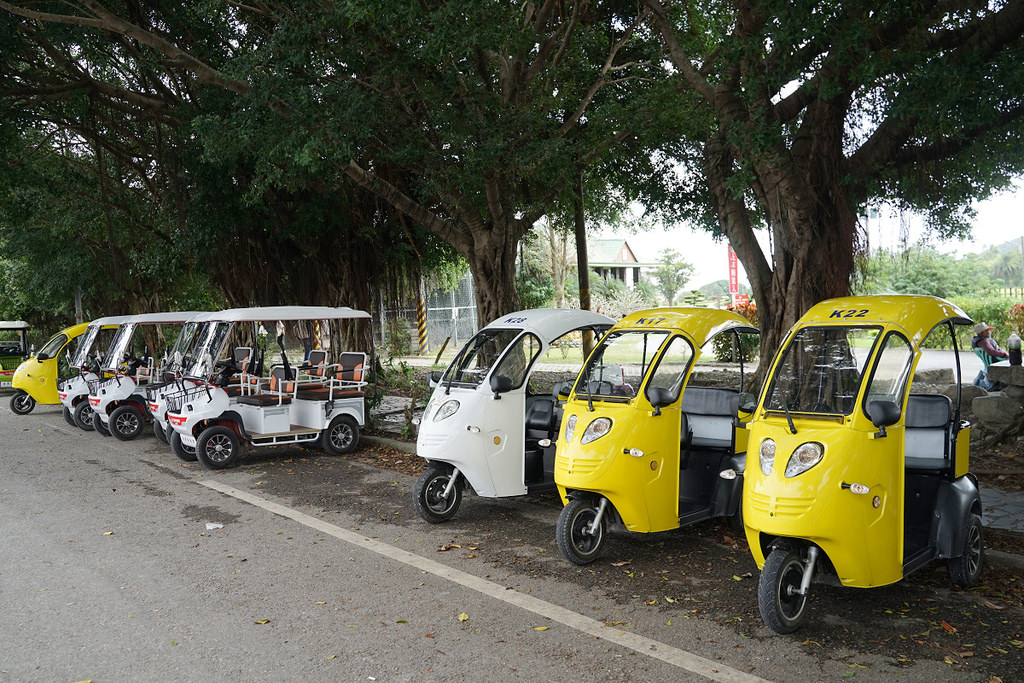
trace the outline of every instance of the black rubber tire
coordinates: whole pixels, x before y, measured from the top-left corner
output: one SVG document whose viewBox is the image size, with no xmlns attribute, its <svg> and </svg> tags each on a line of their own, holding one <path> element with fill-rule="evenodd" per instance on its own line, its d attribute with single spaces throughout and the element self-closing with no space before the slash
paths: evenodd
<svg viewBox="0 0 1024 683">
<path fill-rule="evenodd" d="M 171 428 L 168 441 L 173 453 L 181 460 L 187 462 L 195 462 L 197 459 L 196 448 L 187 446 L 182 443 L 180 434 Z"/>
<path fill-rule="evenodd" d="M 36 404 L 35 399 L 22 390 L 17 390 L 12 396 L 10 400 L 10 408 L 16 415 L 25 415 L 31 412 L 34 408 Z"/>
<path fill-rule="evenodd" d="M 76 425 L 84 431 L 94 431 L 94 427 L 93 422 L 94 416 L 92 408 L 87 398 L 83 398 L 75 407 L 73 411 L 73 418 Z"/>
<path fill-rule="evenodd" d="M 574 498 L 560 512 L 556 526 L 556 542 L 564 557 L 574 564 L 581 566 L 592 563 L 600 557 L 604 550 L 606 531 L 606 520 L 602 518 L 595 534 L 584 534 L 583 530 L 593 522 L 597 515 L 598 509 L 590 500 Z"/>
<path fill-rule="evenodd" d="M 321 434 L 320 441 L 320 448 L 331 455 L 342 455 L 352 452 L 358 446 L 360 435 L 358 424 L 352 416 L 343 414 L 336 416 Z"/>
<path fill-rule="evenodd" d="M 969 519 L 961 555 L 958 557 L 950 558 L 948 562 L 948 569 L 952 582 L 958 586 L 968 588 L 975 586 L 980 580 L 984 564 L 984 546 L 982 534 L 982 521 L 979 515 L 971 513 Z"/>
<path fill-rule="evenodd" d="M 154 419 L 152 424 L 153 432 L 156 437 L 160 442 L 164 444 L 168 444 L 169 440 L 167 435 L 159 420 Z"/>
<path fill-rule="evenodd" d="M 105 425 L 99 417 L 94 414 L 93 421 L 93 426 L 95 431 L 99 434 L 105 437 L 109 437 L 110 433 L 109 428 Z"/>
<path fill-rule="evenodd" d="M 127 404 L 118 407 L 111 413 L 108 424 L 110 428 L 111 435 L 122 441 L 130 441 L 138 437 L 142 432 L 145 426 L 145 417 L 136 405 Z"/>
<path fill-rule="evenodd" d="M 234 465 L 240 454 L 240 442 L 234 431 L 227 427 L 216 425 L 207 428 L 197 437 L 196 454 L 200 462 L 208 469 L 223 469 Z"/>
<path fill-rule="evenodd" d="M 69 410 L 65 405 L 62 409 L 62 413 L 65 420 L 70 426 L 78 427 L 78 425 L 75 421 L 74 417 L 70 409 Z"/>
<path fill-rule="evenodd" d="M 767 557 L 760 576 L 758 591 L 758 603 L 763 620 L 772 631 L 779 634 L 787 634 L 799 629 L 806 617 L 807 597 L 790 592 L 800 587 L 805 569 L 804 564 L 798 552 L 788 547 L 775 547 Z"/>
<path fill-rule="evenodd" d="M 448 521 L 456 514 L 461 504 L 463 496 L 463 486 L 457 483 L 453 488 L 447 500 L 441 495 L 448 486 L 452 476 L 452 470 L 446 466 L 432 464 L 418 478 L 414 492 L 414 507 L 421 518 L 430 523 L 436 524 Z"/>
</svg>

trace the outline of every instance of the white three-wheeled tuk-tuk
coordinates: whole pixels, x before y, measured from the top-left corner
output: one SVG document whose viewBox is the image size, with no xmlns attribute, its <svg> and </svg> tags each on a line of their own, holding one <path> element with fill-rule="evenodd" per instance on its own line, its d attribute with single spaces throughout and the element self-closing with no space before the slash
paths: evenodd
<svg viewBox="0 0 1024 683">
<path fill-rule="evenodd" d="M 558 381 L 545 393 L 535 393 L 530 382 L 539 358 L 554 346 L 575 354 L 572 363 L 553 351 L 544 361 L 561 364 L 563 378 L 569 382 L 577 375 L 583 359 L 578 344 L 584 332 L 601 333 L 615 323 L 610 317 L 584 310 L 536 309 L 513 313 L 499 318 L 479 331 L 459 352 L 441 377 L 431 377 L 437 385 L 421 419 L 416 451 L 430 463 L 415 485 L 415 508 L 422 518 L 431 523 L 445 522 L 455 515 L 461 503 L 463 488 L 467 482 L 481 497 L 508 497 L 554 489 L 553 462 L 561 413 Z"/>
<path fill-rule="evenodd" d="M 102 365 L 105 378 L 89 380 L 89 400 L 93 413 L 93 427 L 103 435 L 112 434 L 122 440 L 130 440 L 137 437 L 150 419 L 145 390 L 146 386 L 157 381 L 161 371 L 155 357 L 159 350 L 146 348 L 143 336 L 146 330 L 160 329 L 171 330 L 177 337 L 186 322 L 202 313 L 197 311 L 147 313 L 132 316 L 121 324 Z M 136 344 L 140 349 L 141 356 L 135 356 Z"/>
<path fill-rule="evenodd" d="M 266 379 L 251 374 L 252 366 L 233 368 L 236 350 L 230 343 L 232 329 L 242 322 L 271 331 L 279 324 L 294 330 L 309 330 L 322 321 L 371 319 L 369 313 L 345 307 L 278 306 L 224 310 L 210 318 L 204 339 L 196 349 L 196 361 L 183 377 L 187 386 L 177 393 L 168 395 L 166 417 L 173 431 L 172 445 L 189 452 L 194 448 L 198 459 L 208 468 L 219 469 L 233 465 L 240 454 L 241 442 L 257 446 L 318 443 L 327 453 L 340 454 L 353 450 L 359 442 L 359 427 L 365 424 L 364 396 L 366 357 L 365 353 L 340 353 L 336 364 L 326 364 L 326 352 L 321 349 L 309 351 L 308 358 L 293 368 L 285 354 L 283 333 L 278 336 L 282 363 L 274 367 Z M 218 382 L 215 370 L 224 367 L 234 369 L 241 374 L 238 382 Z"/>
</svg>

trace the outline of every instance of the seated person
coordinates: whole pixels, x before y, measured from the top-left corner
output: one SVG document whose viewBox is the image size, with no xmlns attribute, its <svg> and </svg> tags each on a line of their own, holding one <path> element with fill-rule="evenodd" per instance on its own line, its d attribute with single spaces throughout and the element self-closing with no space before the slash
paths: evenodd
<svg viewBox="0 0 1024 683">
<path fill-rule="evenodd" d="M 1001 349 L 998 344 L 991 336 L 991 332 L 994 328 L 983 322 L 978 322 L 973 329 L 975 335 L 972 340 L 972 350 L 983 355 L 984 366 L 975 379 L 974 384 L 990 391 L 998 391 L 1006 387 L 1003 384 L 991 381 L 988 376 L 987 369 L 990 364 L 1007 359 L 1009 355 L 1007 351 Z"/>
</svg>

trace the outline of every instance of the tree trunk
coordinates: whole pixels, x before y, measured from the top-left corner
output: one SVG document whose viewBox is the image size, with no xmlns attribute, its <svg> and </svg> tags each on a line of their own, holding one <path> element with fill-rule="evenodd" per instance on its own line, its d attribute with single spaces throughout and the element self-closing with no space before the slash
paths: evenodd
<svg viewBox="0 0 1024 683">
<path fill-rule="evenodd" d="M 576 179 L 576 191 L 574 195 L 574 227 L 577 256 L 577 266 L 579 281 L 579 301 L 581 310 L 592 310 L 589 264 L 586 236 L 586 227 L 583 196 L 582 171 Z M 586 330 L 583 334 L 583 356 L 588 357 L 593 348 L 594 344 L 593 334 Z"/>
<path fill-rule="evenodd" d="M 515 284 L 516 262 L 516 248 L 519 240 L 496 230 L 488 230 L 475 232 L 473 248 L 461 254 L 468 262 L 473 279 L 477 312 L 477 327 L 481 328 L 503 315 L 519 310 L 521 306 Z"/>
</svg>

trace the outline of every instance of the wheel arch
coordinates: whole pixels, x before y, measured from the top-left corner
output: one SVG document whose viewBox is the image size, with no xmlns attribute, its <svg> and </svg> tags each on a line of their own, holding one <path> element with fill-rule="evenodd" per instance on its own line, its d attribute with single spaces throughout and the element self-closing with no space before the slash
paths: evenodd
<svg viewBox="0 0 1024 683">
<path fill-rule="evenodd" d="M 935 543 L 938 556 L 942 558 L 956 557 L 961 556 L 971 514 L 982 516 L 982 507 L 977 482 L 971 477 L 965 476 L 943 485 L 943 493 L 938 497 L 935 513 L 937 518 Z"/>
</svg>

